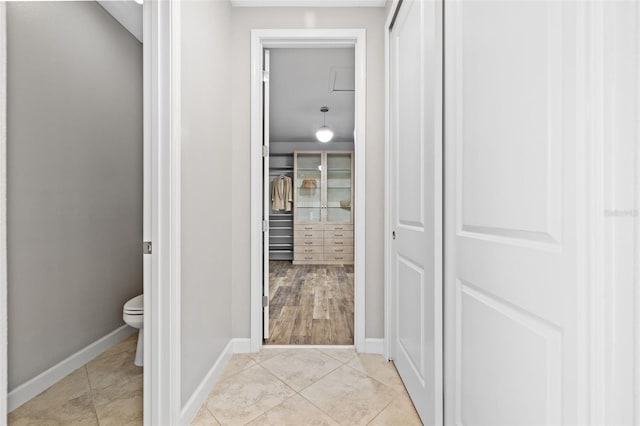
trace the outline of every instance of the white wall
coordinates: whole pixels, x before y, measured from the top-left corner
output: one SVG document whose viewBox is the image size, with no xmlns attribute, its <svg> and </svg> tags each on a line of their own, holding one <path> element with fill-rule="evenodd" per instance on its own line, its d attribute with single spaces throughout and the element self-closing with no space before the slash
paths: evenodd
<svg viewBox="0 0 640 426">
<path fill-rule="evenodd" d="M 122 306 L 128 299 L 142 292 L 142 82 L 142 45 L 95 2 L 11 2 L 7 7 L 8 51 L 8 232 L 9 391 L 15 388 L 122 325 Z"/>
<path fill-rule="evenodd" d="M 304 28 L 365 28 L 367 32 L 367 107 L 366 158 L 367 167 L 366 220 L 367 255 L 366 276 L 366 338 L 382 338 L 384 333 L 383 276 L 384 188 L 384 31 L 385 8 L 234 8 L 232 14 L 232 117 L 233 131 L 232 158 L 233 172 L 231 180 L 233 184 L 232 205 L 234 210 L 232 251 L 233 255 L 233 337 L 250 337 L 250 33 L 251 29 Z"/>
<path fill-rule="evenodd" d="M 232 216 L 241 210 L 232 203 L 232 193 L 238 190 L 232 176 L 231 128 L 230 41 L 231 7 L 227 1 L 187 1 L 182 3 L 181 63 L 182 115 L 182 188 L 182 215 L 181 356 L 182 404 L 184 405 L 231 339 L 232 231 Z"/>
</svg>

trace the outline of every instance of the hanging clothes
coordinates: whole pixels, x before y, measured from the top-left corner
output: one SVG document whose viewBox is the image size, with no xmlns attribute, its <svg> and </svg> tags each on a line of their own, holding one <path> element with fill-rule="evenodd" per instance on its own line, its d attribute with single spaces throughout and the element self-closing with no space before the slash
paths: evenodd
<svg viewBox="0 0 640 426">
<path fill-rule="evenodd" d="M 286 176 L 282 175 L 273 179 L 272 190 L 272 210 L 277 211 L 284 210 L 288 212 L 292 211 L 293 205 L 293 198 L 292 179 Z"/>
</svg>

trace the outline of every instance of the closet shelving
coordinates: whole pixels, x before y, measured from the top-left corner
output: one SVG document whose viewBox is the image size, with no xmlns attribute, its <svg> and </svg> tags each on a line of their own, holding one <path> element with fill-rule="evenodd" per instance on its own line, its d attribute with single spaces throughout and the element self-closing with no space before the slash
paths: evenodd
<svg viewBox="0 0 640 426">
<path fill-rule="evenodd" d="M 293 212 L 279 211 L 275 211 L 271 210 L 269 216 L 269 258 L 272 260 L 293 260 Z M 293 178 L 293 154 L 271 154 L 269 158 L 269 177 L 270 183 L 269 188 L 271 192 L 274 179 L 278 178 L 283 175 Z"/>
</svg>

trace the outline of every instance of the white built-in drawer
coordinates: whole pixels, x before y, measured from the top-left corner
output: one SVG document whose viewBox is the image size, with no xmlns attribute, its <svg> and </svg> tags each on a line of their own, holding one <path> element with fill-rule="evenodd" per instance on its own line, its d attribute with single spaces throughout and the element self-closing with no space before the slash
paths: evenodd
<svg viewBox="0 0 640 426">
<path fill-rule="evenodd" d="M 353 225 L 351 224 L 344 225 L 338 224 L 325 224 L 324 226 L 324 230 L 327 231 L 353 231 Z"/>
<path fill-rule="evenodd" d="M 319 231 L 295 230 L 294 233 L 294 238 L 300 239 L 305 238 L 322 239 L 324 236 L 323 231 Z"/>
<path fill-rule="evenodd" d="M 320 238 L 316 239 L 294 238 L 294 247 L 316 246 L 322 247 L 324 244 L 324 239 Z"/>
<path fill-rule="evenodd" d="M 353 262 L 353 254 L 329 254 L 325 253 L 324 256 L 324 261 L 341 261 L 350 263 Z"/>
<path fill-rule="evenodd" d="M 311 254 L 299 253 L 295 253 L 294 256 L 294 260 L 297 261 L 324 261 L 323 254 Z"/>
<path fill-rule="evenodd" d="M 334 246 L 353 246 L 353 238 L 325 238 L 324 241 L 325 246 L 329 247 Z"/>
<path fill-rule="evenodd" d="M 320 254 L 324 252 L 323 247 L 324 246 L 312 246 L 314 245 L 307 246 L 296 246 L 298 245 L 294 246 L 294 253 L 299 254 L 297 253 L 308 254 Z"/>
<path fill-rule="evenodd" d="M 353 254 L 353 246 L 335 245 L 331 246 L 327 245 L 324 248 L 324 253 L 329 255 L 334 254 Z"/>
<path fill-rule="evenodd" d="M 294 226 L 294 230 L 297 231 L 320 231 L 324 230 L 324 225 L 320 224 L 295 224 Z"/>
<path fill-rule="evenodd" d="M 334 230 L 328 231 L 324 230 L 324 237 L 325 239 L 342 238 L 353 238 L 353 231 Z"/>
</svg>

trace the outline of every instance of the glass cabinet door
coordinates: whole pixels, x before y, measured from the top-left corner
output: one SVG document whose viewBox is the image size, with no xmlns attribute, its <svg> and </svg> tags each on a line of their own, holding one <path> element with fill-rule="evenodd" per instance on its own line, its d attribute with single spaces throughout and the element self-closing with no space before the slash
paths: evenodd
<svg viewBox="0 0 640 426">
<path fill-rule="evenodd" d="M 322 219 L 322 153 L 298 153 L 296 157 L 296 173 L 294 185 L 295 197 L 294 203 L 295 207 L 296 222 L 303 223 L 320 223 Z"/>
<path fill-rule="evenodd" d="M 326 155 L 326 186 L 327 190 L 326 209 L 326 223 L 352 223 L 352 157 L 350 152 L 341 153 L 337 152 L 328 152 Z"/>
</svg>

